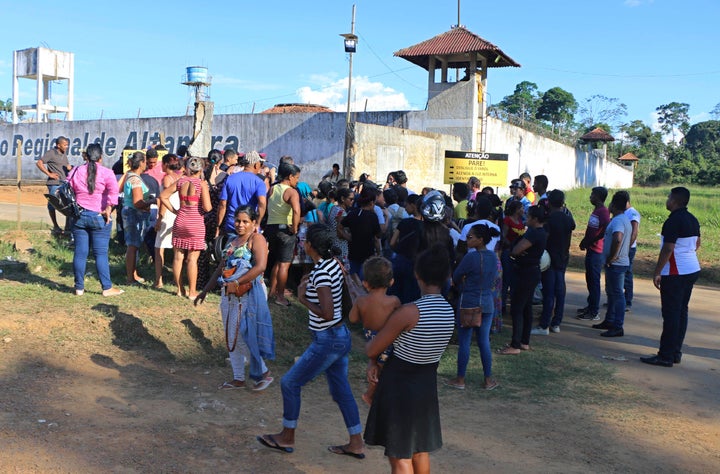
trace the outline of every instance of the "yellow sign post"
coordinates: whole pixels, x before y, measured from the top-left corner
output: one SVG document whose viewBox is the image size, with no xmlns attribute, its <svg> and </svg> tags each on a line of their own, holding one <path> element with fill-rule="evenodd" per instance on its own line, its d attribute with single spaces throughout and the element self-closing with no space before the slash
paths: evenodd
<svg viewBox="0 0 720 474">
<path fill-rule="evenodd" d="M 507 184 L 508 164 L 508 154 L 503 154 L 445 150 L 444 183 L 449 184 L 460 182 L 466 182 L 473 176 L 479 178 L 483 186 L 500 187 L 504 188 Z"/>
<path fill-rule="evenodd" d="M 146 153 L 147 150 L 123 150 L 122 153 L 123 172 L 126 173 L 129 171 L 129 167 L 127 163 L 129 157 L 135 153 L 138 152 Z M 166 150 L 157 150 L 158 154 L 158 159 L 159 163 L 155 166 L 162 166 L 162 158 L 169 152 Z"/>
</svg>

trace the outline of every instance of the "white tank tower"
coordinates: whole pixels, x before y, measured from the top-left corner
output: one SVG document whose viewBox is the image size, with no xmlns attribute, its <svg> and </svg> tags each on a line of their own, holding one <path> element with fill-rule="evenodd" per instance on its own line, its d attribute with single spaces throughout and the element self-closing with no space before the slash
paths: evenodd
<svg viewBox="0 0 720 474">
<path fill-rule="evenodd" d="M 35 112 L 35 122 L 49 122 L 52 114 L 65 113 L 66 120 L 73 120 L 74 82 L 74 54 L 42 47 L 13 51 L 13 82 L 12 111 L 13 123 L 18 123 L 18 111 Z M 20 105 L 19 78 L 36 80 L 36 103 L 32 105 Z M 59 105 L 53 102 L 52 98 L 51 81 L 67 81 L 67 105 Z"/>
</svg>

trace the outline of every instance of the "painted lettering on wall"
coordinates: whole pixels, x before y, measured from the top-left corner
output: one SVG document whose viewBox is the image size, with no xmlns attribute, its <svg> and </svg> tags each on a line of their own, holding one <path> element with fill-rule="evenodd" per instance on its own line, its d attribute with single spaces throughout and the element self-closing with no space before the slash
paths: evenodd
<svg viewBox="0 0 720 474">
<path fill-rule="evenodd" d="M 134 149 L 145 149 L 152 145 L 159 144 L 161 139 L 161 132 L 145 130 L 143 131 L 130 131 L 126 137 L 108 136 L 106 132 L 102 132 L 98 135 L 85 132 L 82 136 L 68 137 L 69 141 L 68 153 L 69 157 L 81 158 L 82 151 L 86 149 L 89 144 L 96 143 L 100 145 L 106 158 L 112 158 L 124 147 L 130 147 Z M 21 134 L 15 134 L 11 140 L 5 139 L 0 139 L 0 157 L 15 157 L 20 150 L 23 156 L 31 156 L 36 160 L 40 158 L 49 150 L 55 146 L 56 137 L 51 137 L 48 133 L 43 137 L 28 137 Z M 233 135 L 227 136 L 212 136 L 212 148 L 223 149 L 228 148 L 239 149 L 239 138 Z M 181 146 L 189 146 L 191 142 L 191 137 L 186 135 L 179 136 L 166 136 L 164 145 L 172 154 Z"/>
</svg>

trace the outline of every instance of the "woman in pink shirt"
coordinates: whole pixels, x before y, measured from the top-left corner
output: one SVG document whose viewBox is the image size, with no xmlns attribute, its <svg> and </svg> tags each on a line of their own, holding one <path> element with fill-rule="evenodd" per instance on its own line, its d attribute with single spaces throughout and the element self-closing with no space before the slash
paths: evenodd
<svg viewBox="0 0 720 474">
<path fill-rule="evenodd" d="M 114 296 L 124 293 L 121 289 L 113 288 L 110 276 L 108 253 L 111 229 L 111 213 L 113 204 L 118 202 L 118 185 L 113 172 L 109 169 L 102 166 L 102 150 L 99 144 L 91 144 L 87 147 L 86 158 L 86 163 L 74 169 L 68 180 L 76 195 L 78 205 L 83 209 L 80 216 L 73 224 L 72 231 L 75 242 L 73 262 L 75 294 L 79 296 L 84 295 L 84 283 L 85 271 L 91 242 L 98 275 L 101 283 L 103 296 Z"/>
</svg>

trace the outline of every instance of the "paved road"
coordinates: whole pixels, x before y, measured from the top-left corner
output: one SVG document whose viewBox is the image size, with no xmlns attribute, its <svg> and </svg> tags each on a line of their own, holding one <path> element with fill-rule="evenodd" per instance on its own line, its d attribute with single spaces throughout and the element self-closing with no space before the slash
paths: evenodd
<svg viewBox="0 0 720 474">
<path fill-rule="evenodd" d="M 642 386 L 667 403 L 678 413 L 693 417 L 706 417 L 720 421 L 720 321 L 718 307 L 720 296 L 718 289 L 696 285 L 690 305 L 690 321 L 682 363 L 670 369 L 650 366 L 641 363 L 638 357 L 656 353 L 662 325 L 659 293 L 649 280 L 636 279 L 633 312 L 626 314 L 625 337 L 608 339 L 599 336 L 599 331 L 590 328 L 592 323 L 575 319 L 576 309 L 585 306 L 586 291 L 583 273 L 569 272 L 567 276 L 568 293 L 564 320 L 561 333 L 547 336 L 532 336 L 536 338 L 547 337 L 553 342 L 571 347 L 597 358 L 623 356 L 627 361 L 606 361 L 618 368 L 619 375 L 633 384 Z M 46 208 L 42 206 L 21 205 L 21 217 L 22 221 L 49 222 Z M 0 203 L 0 220 L 15 220 L 17 216 L 17 205 Z"/>
</svg>

